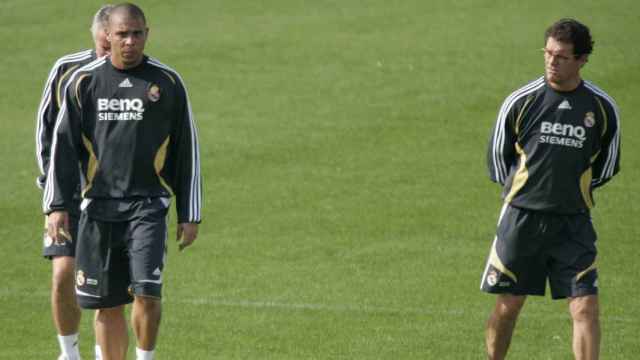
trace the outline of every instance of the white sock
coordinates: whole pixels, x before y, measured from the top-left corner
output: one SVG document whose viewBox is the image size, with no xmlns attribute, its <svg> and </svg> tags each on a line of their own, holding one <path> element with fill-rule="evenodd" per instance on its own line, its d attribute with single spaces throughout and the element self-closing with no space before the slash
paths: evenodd
<svg viewBox="0 0 640 360">
<path fill-rule="evenodd" d="M 95 346 L 95 360 L 102 360 L 101 348 L 100 347 L 97 343 Z"/>
<path fill-rule="evenodd" d="M 68 360 L 79 360 L 80 356 L 78 346 L 78 333 L 70 335 L 65 336 L 61 335 L 58 335 L 58 339 L 62 353 L 62 354 L 66 356 Z"/>
<path fill-rule="evenodd" d="M 146 351 L 136 347 L 136 359 L 139 360 L 153 360 L 154 356 L 154 350 L 148 351 Z"/>
</svg>

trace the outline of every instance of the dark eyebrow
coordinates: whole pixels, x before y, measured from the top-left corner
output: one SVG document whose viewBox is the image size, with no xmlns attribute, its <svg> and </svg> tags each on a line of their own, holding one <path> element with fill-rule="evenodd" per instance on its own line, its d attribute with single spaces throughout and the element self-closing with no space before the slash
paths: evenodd
<svg viewBox="0 0 640 360">
<path fill-rule="evenodd" d="M 120 36 L 131 34 L 138 35 L 139 35 L 145 32 L 143 31 L 145 30 L 137 29 L 135 30 L 127 30 L 129 31 L 123 30 L 118 30 L 114 33 Z"/>
</svg>

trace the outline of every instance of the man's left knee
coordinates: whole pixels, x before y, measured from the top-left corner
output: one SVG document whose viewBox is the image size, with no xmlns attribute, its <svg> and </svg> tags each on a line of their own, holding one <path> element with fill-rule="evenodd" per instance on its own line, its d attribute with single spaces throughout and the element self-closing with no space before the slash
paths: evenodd
<svg viewBox="0 0 640 360">
<path fill-rule="evenodd" d="M 597 296 L 593 295 L 588 296 L 580 297 L 570 299 L 570 309 L 571 315 L 574 321 L 597 321 L 599 317 L 599 312 L 598 301 Z"/>
<path fill-rule="evenodd" d="M 106 319 L 123 318 L 125 313 L 124 305 L 120 305 L 114 307 L 106 308 L 102 308 L 96 309 L 95 318 L 96 321 L 101 321 Z"/>
<path fill-rule="evenodd" d="M 161 299 L 156 297 L 146 296 L 135 296 L 135 301 L 134 299 L 135 304 L 139 306 L 145 310 L 146 311 L 160 311 L 161 307 Z"/>
</svg>

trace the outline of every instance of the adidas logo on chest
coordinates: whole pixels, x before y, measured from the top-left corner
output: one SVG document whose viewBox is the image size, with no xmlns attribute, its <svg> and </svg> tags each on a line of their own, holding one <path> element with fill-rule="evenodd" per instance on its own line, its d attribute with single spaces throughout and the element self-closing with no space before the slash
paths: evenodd
<svg viewBox="0 0 640 360">
<path fill-rule="evenodd" d="M 557 109 L 560 110 L 572 110 L 572 106 L 571 105 L 567 99 L 564 99 L 559 105 Z"/>
<path fill-rule="evenodd" d="M 126 78 L 117 86 L 120 88 L 129 88 L 133 87 L 133 85 L 129 79 L 130 78 Z"/>
</svg>

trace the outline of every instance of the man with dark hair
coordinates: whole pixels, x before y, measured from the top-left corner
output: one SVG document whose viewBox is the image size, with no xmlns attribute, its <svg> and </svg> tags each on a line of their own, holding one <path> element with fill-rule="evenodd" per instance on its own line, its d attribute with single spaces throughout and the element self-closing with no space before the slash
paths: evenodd
<svg viewBox="0 0 640 360">
<path fill-rule="evenodd" d="M 37 113 L 36 136 L 36 154 L 40 171 L 40 175 L 37 180 L 38 186 L 43 190 L 48 170 L 53 130 L 62 100 L 65 83 L 69 80 L 71 74 L 80 67 L 96 59 L 107 55 L 110 46 L 106 38 L 106 29 L 108 25 L 108 15 L 113 5 L 103 5 L 94 16 L 91 28 L 94 44 L 94 48 L 66 55 L 56 61 L 49 74 L 43 93 Z M 52 261 L 52 288 L 51 299 L 53 320 L 58 333 L 58 338 L 61 350 L 60 360 L 74 360 L 79 358 L 78 347 L 78 332 L 81 313 L 75 298 L 74 283 L 74 259 L 77 241 L 65 241 L 61 243 L 54 243 L 45 231 L 43 256 Z M 76 238 L 77 226 L 79 215 L 79 200 L 80 196 L 77 192 L 69 209 L 69 229 L 72 240 Z M 96 353 L 99 357 L 99 349 L 96 345 Z"/>
<path fill-rule="evenodd" d="M 592 83 L 582 80 L 580 70 L 587 61 L 593 45 L 588 27 L 572 19 L 563 19 L 553 24 L 546 32 L 544 52 L 545 75 L 512 93 L 503 103 L 491 136 L 487 160 L 491 180 L 504 186 L 504 205 L 501 212 L 497 232 L 482 279 L 481 289 L 497 295 L 496 305 L 487 323 L 486 345 L 489 359 L 505 359 L 517 318 L 527 295 L 544 295 L 547 278 L 553 299 L 567 298 L 573 325 L 573 350 L 576 359 L 597 359 L 599 355 L 600 332 L 596 260 L 596 234 L 591 221 L 590 210 L 594 205 L 591 191 L 607 182 L 619 171 L 620 145 L 619 114 L 614 100 Z"/>
<path fill-rule="evenodd" d="M 128 345 L 124 306 L 132 301 L 131 322 L 137 341 L 137 359 L 153 359 L 161 312 L 161 294 L 167 232 L 167 214 L 171 196 L 175 194 L 180 250 L 192 244 L 196 237 L 200 220 L 201 192 L 199 153 L 196 128 L 185 86 L 177 72 L 156 60 L 145 55 L 144 48 L 149 31 L 142 10 L 135 5 L 124 3 L 114 7 L 109 17 L 107 37 L 111 47 L 110 56 L 90 63 L 76 71 L 65 88 L 65 95 L 54 133 L 50 167 L 44 197 L 44 210 L 48 215 L 48 232 L 54 242 L 63 242 L 67 233 L 68 212 L 77 180 L 81 179 L 82 197 L 76 268 L 76 294 L 81 308 L 97 309 L 96 336 L 105 360 L 125 358 Z"/>
<path fill-rule="evenodd" d="M 590 55 L 593 49 L 593 42 L 588 28 L 584 25 L 573 19 L 562 19 L 549 27 L 545 32 L 545 43 L 551 38 L 552 38 L 560 42 L 573 44 L 573 55 L 577 58 L 583 55 Z"/>
</svg>

